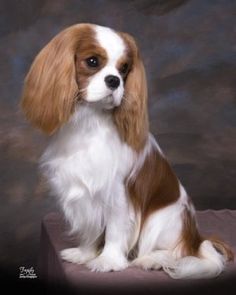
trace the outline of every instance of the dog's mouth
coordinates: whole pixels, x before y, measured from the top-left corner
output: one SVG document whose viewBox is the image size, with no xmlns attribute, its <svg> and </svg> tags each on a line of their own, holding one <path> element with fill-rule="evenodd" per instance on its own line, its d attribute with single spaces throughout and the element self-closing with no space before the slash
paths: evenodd
<svg viewBox="0 0 236 295">
<path fill-rule="evenodd" d="M 117 106 L 117 103 L 115 97 L 111 94 L 105 97 L 101 100 L 101 105 L 102 103 L 103 108 L 107 110 L 112 109 Z"/>
<path fill-rule="evenodd" d="M 120 99 L 116 98 L 113 94 L 110 94 L 97 101 L 93 102 L 92 101 L 92 106 L 93 105 L 101 109 L 107 110 L 111 110 L 120 105 Z"/>
<path fill-rule="evenodd" d="M 112 94 L 110 94 L 106 96 L 105 97 L 95 101 L 88 101 L 85 99 L 80 100 L 81 103 L 84 103 L 89 105 L 98 109 L 111 110 L 118 106 L 119 104 Z"/>
</svg>

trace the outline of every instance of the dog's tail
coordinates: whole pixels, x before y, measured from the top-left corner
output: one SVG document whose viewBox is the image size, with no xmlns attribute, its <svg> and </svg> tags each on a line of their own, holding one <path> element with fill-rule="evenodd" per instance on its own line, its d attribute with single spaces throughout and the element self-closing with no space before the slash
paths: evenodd
<svg viewBox="0 0 236 295">
<path fill-rule="evenodd" d="M 218 276 L 224 269 L 227 261 L 234 260 L 234 256 L 233 252 L 229 246 L 221 240 L 215 237 L 208 238 L 206 239 L 201 237 L 199 233 L 193 211 L 186 208 L 183 214 L 183 225 L 182 238 L 179 244 L 181 247 L 181 258 L 175 259 L 164 265 L 163 266 L 164 271 L 169 274 L 172 278 L 177 279 L 188 279 L 211 278 Z"/>
</svg>

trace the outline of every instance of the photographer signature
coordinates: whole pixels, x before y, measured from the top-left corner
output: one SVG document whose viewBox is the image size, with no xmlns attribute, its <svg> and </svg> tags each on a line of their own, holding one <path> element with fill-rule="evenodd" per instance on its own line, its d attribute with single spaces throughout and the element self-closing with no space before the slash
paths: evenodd
<svg viewBox="0 0 236 295">
<path fill-rule="evenodd" d="M 22 266 L 20 267 L 19 268 L 20 272 L 19 274 L 19 278 L 37 278 L 37 275 L 36 275 L 33 267 L 27 268 L 23 266 Z"/>
</svg>

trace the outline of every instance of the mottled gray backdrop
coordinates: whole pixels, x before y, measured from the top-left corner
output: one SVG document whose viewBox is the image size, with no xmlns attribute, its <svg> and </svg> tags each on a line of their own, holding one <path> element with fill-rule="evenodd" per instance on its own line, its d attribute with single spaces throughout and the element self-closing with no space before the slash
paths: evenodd
<svg viewBox="0 0 236 295">
<path fill-rule="evenodd" d="M 51 38 L 62 29 L 75 23 L 90 22 L 108 26 L 133 34 L 138 41 L 146 67 L 149 89 L 149 108 L 151 129 L 180 179 L 187 189 L 198 209 L 215 208 L 213 209 L 227 208 L 236 209 L 236 58 L 236 0 L 128 0 L 124 1 L 106 0 L 33 0 L 0 0 L 0 7 L 0 127 L 1 174 L 0 181 L 1 195 L 0 218 L 0 266 L 9 268 L 18 273 L 18 266 L 35 266 L 37 258 L 41 218 L 48 212 L 57 209 L 54 199 L 46 191 L 37 169 L 37 161 L 48 140 L 24 121 L 18 106 L 24 77 L 34 57 Z"/>
</svg>

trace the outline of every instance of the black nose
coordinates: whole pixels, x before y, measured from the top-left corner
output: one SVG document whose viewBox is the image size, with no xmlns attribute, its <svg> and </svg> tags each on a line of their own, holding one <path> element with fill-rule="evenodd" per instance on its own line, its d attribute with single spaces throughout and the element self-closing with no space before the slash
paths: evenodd
<svg viewBox="0 0 236 295">
<path fill-rule="evenodd" d="M 109 75 L 105 77 L 105 82 L 108 88 L 112 89 L 113 90 L 117 88 L 118 88 L 119 84 L 120 86 L 120 81 L 119 77 L 113 75 Z"/>
</svg>

